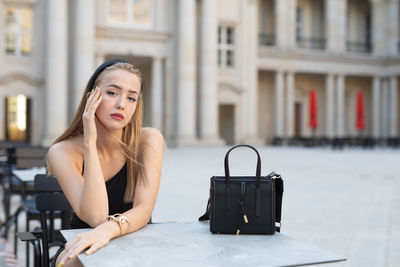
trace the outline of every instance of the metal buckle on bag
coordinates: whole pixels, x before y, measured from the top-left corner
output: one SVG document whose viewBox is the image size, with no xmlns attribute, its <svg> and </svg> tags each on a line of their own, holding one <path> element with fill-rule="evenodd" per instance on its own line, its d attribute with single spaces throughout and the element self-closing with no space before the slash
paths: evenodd
<svg viewBox="0 0 400 267">
<path fill-rule="evenodd" d="M 273 177 L 271 178 L 274 179 L 281 179 L 281 176 L 278 174 L 274 173 Z"/>
<path fill-rule="evenodd" d="M 282 225 L 282 223 L 280 222 L 275 222 L 275 227 L 280 227 L 278 228 L 281 229 Z M 277 225 L 278 223 L 278 226 Z"/>
<path fill-rule="evenodd" d="M 274 171 L 273 171 L 266 176 L 268 178 L 274 179 L 275 175 L 276 175 Z"/>
<path fill-rule="evenodd" d="M 276 173 L 273 171 L 267 175 L 267 178 L 274 179 L 280 179 L 281 177 L 281 175 Z"/>
</svg>

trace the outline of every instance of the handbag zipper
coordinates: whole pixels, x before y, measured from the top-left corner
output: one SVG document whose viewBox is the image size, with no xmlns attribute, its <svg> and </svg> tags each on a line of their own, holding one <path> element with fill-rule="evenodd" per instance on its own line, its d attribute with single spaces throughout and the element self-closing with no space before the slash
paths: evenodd
<svg viewBox="0 0 400 267">
<path fill-rule="evenodd" d="M 246 184 L 245 182 L 241 182 L 241 197 L 239 201 L 239 205 L 240 204 L 243 215 L 244 222 L 247 224 L 248 223 L 248 219 L 246 214 L 244 206 L 243 201 L 245 197 L 246 191 Z"/>
<path fill-rule="evenodd" d="M 246 214 L 244 206 L 242 201 L 239 201 L 239 202 L 243 215 L 244 222 L 247 224 L 248 223 L 248 219 Z"/>
</svg>

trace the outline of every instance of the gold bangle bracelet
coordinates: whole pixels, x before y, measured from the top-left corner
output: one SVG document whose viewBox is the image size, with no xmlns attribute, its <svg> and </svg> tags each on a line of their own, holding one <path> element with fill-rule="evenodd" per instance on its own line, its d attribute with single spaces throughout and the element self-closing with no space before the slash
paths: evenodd
<svg viewBox="0 0 400 267">
<path fill-rule="evenodd" d="M 117 214 L 107 216 L 106 221 L 114 221 L 119 224 L 120 230 L 120 236 L 129 232 L 130 232 L 131 225 L 127 217 L 122 214 L 117 213 Z M 123 224 L 126 223 L 128 227 L 127 227 L 126 231 L 123 231 Z"/>
</svg>

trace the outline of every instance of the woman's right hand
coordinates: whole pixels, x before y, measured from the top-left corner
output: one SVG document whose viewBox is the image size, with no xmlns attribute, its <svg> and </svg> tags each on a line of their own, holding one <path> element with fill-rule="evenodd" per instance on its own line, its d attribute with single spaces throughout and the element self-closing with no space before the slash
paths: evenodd
<svg viewBox="0 0 400 267">
<path fill-rule="evenodd" d="M 82 116 L 84 132 L 84 139 L 85 143 L 92 142 L 90 141 L 95 142 L 97 138 L 97 130 L 95 120 L 95 114 L 97 109 L 99 105 L 102 100 L 101 89 L 97 86 L 90 92 L 88 98 L 86 102 L 85 108 Z"/>
</svg>

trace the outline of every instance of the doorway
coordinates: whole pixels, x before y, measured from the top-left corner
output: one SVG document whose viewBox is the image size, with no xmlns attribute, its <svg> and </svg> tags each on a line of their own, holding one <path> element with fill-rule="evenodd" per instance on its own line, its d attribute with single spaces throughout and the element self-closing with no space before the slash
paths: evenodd
<svg viewBox="0 0 400 267">
<path fill-rule="evenodd" d="M 31 123 L 31 99 L 26 97 L 25 95 L 17 95 L 15 96 L 9 96 L 5 99 L 6 115 L 6 121 L 5 119 L 6 127 L 6 140 L 14 142 L 23 142 L 30 143 Z"/>
<path fill-rule="evenodd" d="M 230 145 L 234 144 L 234 105 L 219 105 L 219 133 L 221 137 L 226 143 L 228 145 Z"/>
<path fill-rule="evenodd" d="M 302 108 L 302 104 L 298 102 L 296 102 L 295 105 L 295 117 L 294 134 L 295 138 L 300 138 L 301 136 L 301 132 L 302 118 L 301 114 Z"/>
</svg>

